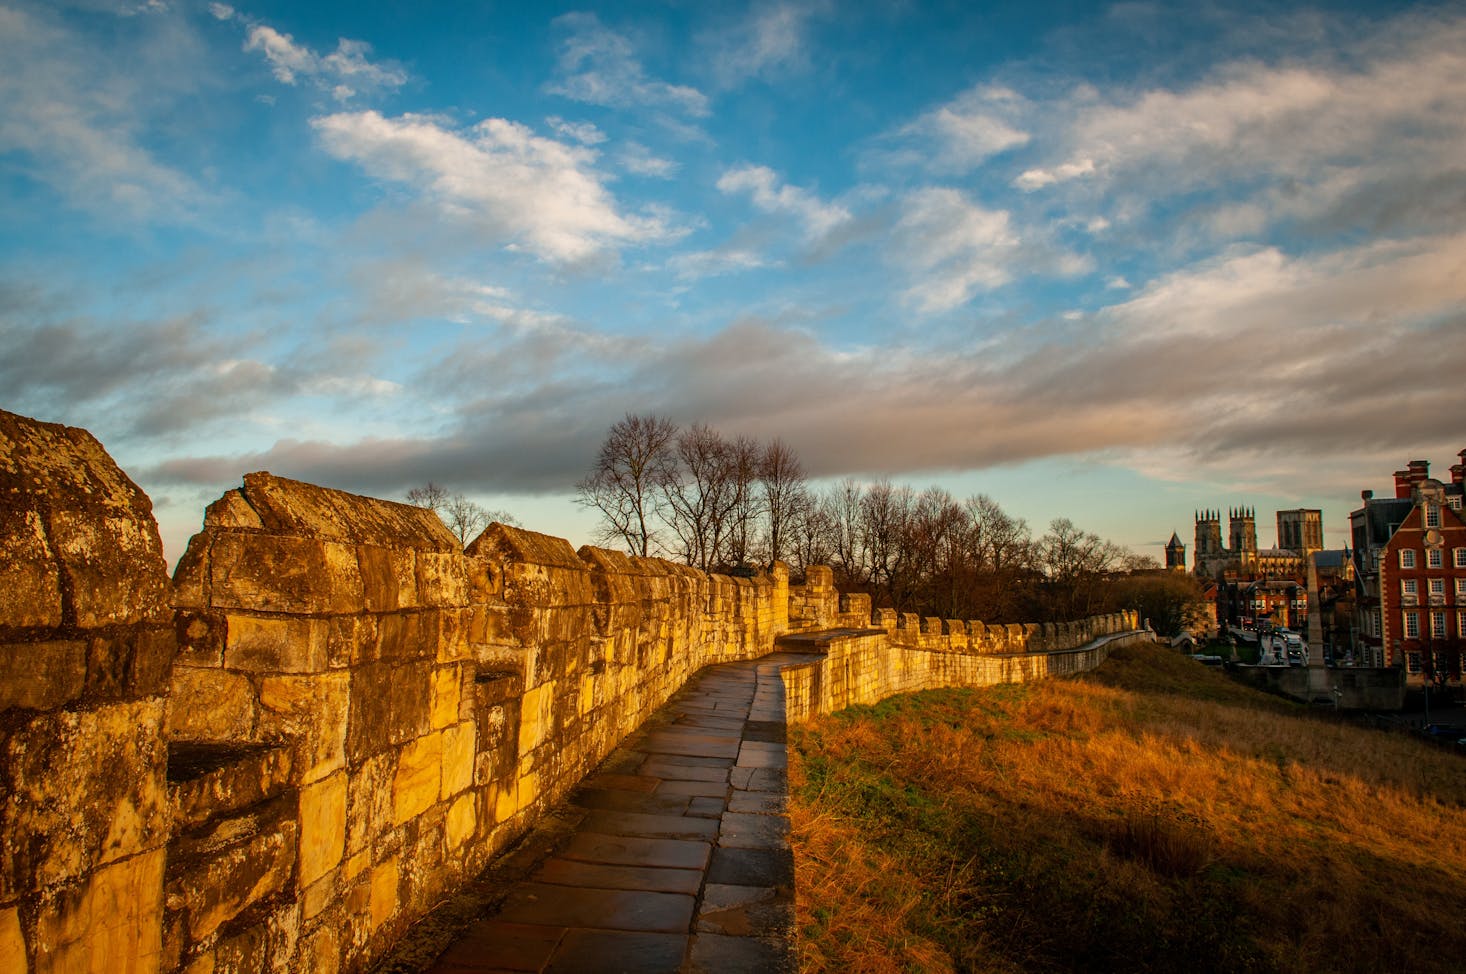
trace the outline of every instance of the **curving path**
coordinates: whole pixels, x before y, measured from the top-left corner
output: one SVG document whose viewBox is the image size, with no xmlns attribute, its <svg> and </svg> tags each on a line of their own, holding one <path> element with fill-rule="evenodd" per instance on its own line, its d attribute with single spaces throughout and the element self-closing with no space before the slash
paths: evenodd
<svg viewBox="0 0 1466 974">
<path fill-rule="evenodd" d="M 427 970 L 440 974 L 481 974 L 493 971 L 578 972 L 793 972 L 796 968 L 793 914 L 793 864 L 788 835 L 784 698 L 778 667 L 811 659 L 811 654 L 784 651 L 755 660 L 706 667 L 586 779 L 570 798 L 570 821 L 557 837 L 541 842 L 531 870 L 511 888 L 497 912 L 477 918 Z M 791 648 L 817 649 L 816 643 L 790 644 Z"/>
</svg>

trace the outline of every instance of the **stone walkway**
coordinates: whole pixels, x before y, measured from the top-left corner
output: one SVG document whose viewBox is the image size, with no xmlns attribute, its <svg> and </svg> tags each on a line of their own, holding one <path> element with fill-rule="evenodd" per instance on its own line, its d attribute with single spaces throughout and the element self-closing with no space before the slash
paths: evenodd
<svg viewBox="0 0 1466 974">
<path fill-rule="evenodd" d="M 480 974 L 492 971 L 579 972 L 794 972 L 793 864 L 788 835 L 784 699 L 778 667 L 812 657 L 783 651 L 758 660 L 720 665 L 703 670 L 578 788 L 569 801 L 582 814 L 574 831 L 509 892 L 497 914 L 480 918 L 427 969 L 435 974 Z"/>
</svg>

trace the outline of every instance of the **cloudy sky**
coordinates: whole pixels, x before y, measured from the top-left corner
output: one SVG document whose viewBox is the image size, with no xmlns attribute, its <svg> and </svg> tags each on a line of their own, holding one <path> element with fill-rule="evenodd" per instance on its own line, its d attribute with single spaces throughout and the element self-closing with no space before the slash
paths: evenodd
<svg viewBox="0 0 1466 974">
<path fill-rule="evenodd" d="M 1057 515 L 1150 555 L 1176 529 L 1189 545 L 1195 508 L 1255 505 L 1265 546 L 1277 507 L 1322 506 L 1329 542 L 1339 544 L 1361 487 L 1384 490 L 1404 460 L 1428 457 L 1442 477 L 1466 437 L 1466 5 L 1004 2 L 532 3 L 213 3 L 184 0 L 0 0 L 0 408 L 91 429 L 152 496 L 173 559 L 210 501 L 255 469 L 391 498 L 430 478 L 581 544 L 592 525 L 570 499 L 609 423 L 630 410 L 788 441 L 817 477 L 853 475 L 988 493 L 1039 529 Z"/>
</svg>

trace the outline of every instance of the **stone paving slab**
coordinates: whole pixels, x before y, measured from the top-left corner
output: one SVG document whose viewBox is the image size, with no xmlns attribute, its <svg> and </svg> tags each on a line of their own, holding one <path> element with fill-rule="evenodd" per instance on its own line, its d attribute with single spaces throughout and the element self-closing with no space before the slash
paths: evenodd
<svg viewBox="0 0 1466 974">
<path fill-rule="evenodd" d="M 718 831 L 718 823 L 710 820 L 680 815 L 664 815 L 594 810 L 588 813 L 582 825 L 583 830 L 607 835 L 636 836 L 649 838 L 690 839 L 714 838 Z"/>
<path fill-rule="evenodd" d="M 567 930 L 562 943 L 545 969 L 550 974 L 670 974 L 682 969 L 690 938 L 684 934 L 631 933 L 594 930 Z"/>
<path fill-rule="evenodd" d="M 617 790 L 590 790 L 574 793 L 570 799 L 571 803 L 579 808 L 652 814 L 682 815 L 687 812 L 691 795 L 675 789 L 655 794 Z M 693 784 L 686 782 L 663 782 L 670 785 Z"/>
<path fill-rule="evenodd" d="M 528 881 L 512 890 L 498 916 L 507 922 L 553 927 L 586 928 L 685 933 L 694 916 L 696 901 L 692 895 L 648 891 L 564 886 Z"/>
<path fill-rule="evenodd" d="M 543 883 L 566 886 L 579 886 L 602 889 L 640 890 L 697 895 L 703 883 L 703 872 L 699 869 L 685 869 L 612 865 L 557 858 L 548 859 L 533 877 Z"/>
<path fill-rule="evenodd" d="M 672 839 L 654 839 L 607 835 L 582 832 L 576 834 L 560 853 L 563 857 L 614 865 L 650 866 L 664 868 L 681 868 L 704 869 L 711 851 L 711 843 Z"/>
<path fill-rule="evenodd" d="M 511 887 L 496 913 L 473 922 L 429 970 L 433 974 L 483 974 L 488 971 L 589 972 L 744 972 L 762 974 L 794 971 L 793 868 L 789 839 L 783 690 L 778 668 L 809 657 L 778 652 L 765 659 L 711 666 L 694 678 L 569 796 L 575 831 L 547 848 L 526 878 Z"/>
<path fill-rule="evenodd" d="M 665 781 L 676 780 L 714 782 L 727 783 L 728 773 L 733 764 L 732 760 L 720 759 L 720 766 L 712 766 L 672 763 L 661 755 L 646 761 L 643 766 L 647 773 Z"/>
</svg>

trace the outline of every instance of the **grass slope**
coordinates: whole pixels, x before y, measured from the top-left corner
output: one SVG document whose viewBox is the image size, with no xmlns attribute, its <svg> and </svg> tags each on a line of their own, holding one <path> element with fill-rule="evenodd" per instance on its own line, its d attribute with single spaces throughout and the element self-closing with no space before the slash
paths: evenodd
<svg viewBox="0 0 1466 974">
<path fill-rule="evenodd" d="M 805 971 L 1466 971 L 1466 760 L 1399 736 L 1346 725 L 1244 687 L 1179 655 L 1144 647 L 1119 650 L 1098 671 L 1078 678 L 976 690 L 935 690 L 856 708 L 791 730 L 791 782 L 802 965 Z"/>
</svg>

